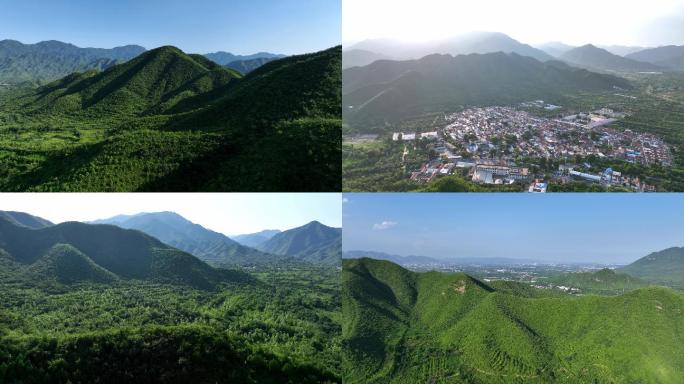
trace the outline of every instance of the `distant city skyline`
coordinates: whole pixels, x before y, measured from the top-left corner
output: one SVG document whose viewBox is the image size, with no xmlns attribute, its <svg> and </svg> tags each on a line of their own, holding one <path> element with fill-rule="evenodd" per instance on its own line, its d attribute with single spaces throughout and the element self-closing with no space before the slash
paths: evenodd
<svg viewBox="0 0 684 384">
<path fill-rule="evenodd" d="M 534 45 L 558 41 L 570 45 L 579 46 L 591 43 L 595 45 L 655 46 L 674 44 L 684 45 L 684 0 L 660 0 L 656 2 L 607 0 L 598 1 L 586 0 L 562 1 L 528 0 L 509 1 L 503 0 L 470 0 L 457 2 L 448 0 L 376 0 L 371 2 L 362 0 L 344 0 L 342 12 L 343 44 L 348 46 L 366 39 L 387 38 L 409 41 L 426 41 L 443 39 L 471 32 L 502 32 L 521 42 Z"/>
<path fill-rule="evenodd" d="M 536 260 L 553 263 L 582 263 L 627 264 L 656 251 L 675 246 L 684 246 L 684 200 L 677 194 L 550 194 L 546 195 L 516 194 L 439 193 L 433 194 L 402 193 L 398 194 L 344 194 L 343 214 L 344 219 L 343 250 L 376 251 L 405 256 L 414 255 L 446 259 L 481 257 L 499 257 Z"/>
<path fill-rule="evenodd" d="M 253 233 L 267 229 L 285 230 L 301 226 L 315 220 L 328 226 L 341 227 L 341 194 L 305 193 L 132 193 L 48 193 L 41 194 L 21 193 L 4 193 L 0 199 L 0 210 L 25 212 L 58 223 L 69 221 L 91 221 L 110 218 L 114 216 L 167 211 L 175 212 L 189 220 L 206 228 L 228 235 L 235 235 Z"/>
<path fill-rule="evenodd" d="M 189 53 L 205 54 L 220 51 L 243 55 L 264 51 L 289 55 L 314 52 L 341 44 L 341 9 L 340 0 L 258 0 L 246 1 L 224 0 L 204 0 L 200 2 L 177 0 L 146 0 L 93 1 L 79 0 L 68 1 L 30 0 L 3 0 L 0 15 L 0 40 L 11 39 L 30 44 L 48 40 L 57 40 L 83 47 L 108 48 L 132 44 L 151 49 L 166 45 L 173 45 Z"/>
</svg>

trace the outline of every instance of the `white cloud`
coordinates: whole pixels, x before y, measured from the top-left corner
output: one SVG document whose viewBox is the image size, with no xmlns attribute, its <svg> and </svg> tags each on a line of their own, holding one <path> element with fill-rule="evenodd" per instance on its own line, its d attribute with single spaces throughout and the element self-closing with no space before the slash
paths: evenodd
<svg viewBox="0 0 684 384">
<path fill-rule="evenodd" d="M 373 226 L 373 230 L 385 230 L 394 227 L 399 224 L 397 222 L 389 221 L 382 221 L 384 222 L 374 224 Z"/>
<path fill-rule="evenodd" d="M 342 202 L 344 203 L 348 203 L 349 201 L 349 199 L 345 197 L 343 197 Z"/>
</svg>

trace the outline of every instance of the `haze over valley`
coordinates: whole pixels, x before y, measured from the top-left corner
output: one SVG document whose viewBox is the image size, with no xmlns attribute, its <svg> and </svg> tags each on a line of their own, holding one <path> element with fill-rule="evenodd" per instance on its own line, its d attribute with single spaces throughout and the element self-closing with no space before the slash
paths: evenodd
<svg viewBox="0 0 684 384">
<path fill-rule="evenodd" d="M 549 8 L 530 0 L 513 5 L 496 1 L 458 6 L 437 0 L 419 5 L 401 2 L 390 11 L 377 4 L 357 16 L 359 4 L 353 1 L 349 7 L 350 20 L 345 20 L 343 59 L 343 190 L 348 191 L 459 191 L 684 191 L 681 177 L 683 117 L 684 40 L 666 32 L 661 23 L 684 16 L 684 4 L 676 1 L 659 3 L 640 14 L 636 5 L 601 4 L 584 13 L 581 5 L 562 2 Z M 488 6 L 507 9 L 517 17 L 500 19 L 486 10 Z M 373 25 L 372 15 L 385 11 L 393 15 Z M 547 18 L 558 19 L 559 13 L 566 16 L 550 25 L 538 21 Z M 439 22 L 442 17 L 463 20 L 462 24 Z M 571 20 L 593 25 L 584 32 Z M 618 26 L 598 20 L 621 20 Z"/>
</svg>

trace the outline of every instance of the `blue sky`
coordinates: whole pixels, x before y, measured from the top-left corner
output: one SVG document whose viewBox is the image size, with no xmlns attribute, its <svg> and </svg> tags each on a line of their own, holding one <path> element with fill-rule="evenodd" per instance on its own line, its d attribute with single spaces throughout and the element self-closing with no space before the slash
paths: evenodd
<svg viewBox="0 0 684 384">
<path fill-rule="evenodd" d="M 519 194 L 345 194 L 343 206 L 343 250 L 369 250 L 401 255 L 420 255 L 446 258 L 469 257 L 496 257 L 529 258 L 553 262 L 629 263 L 651 252 L 674 246 L 684 246 L 684 196 L 677 194 L 553 194 L 541 195 Z"/>
<path fill-rule="evenodd" d="M 286 230 L 317 220 L 328 226 L 341 227 L 341 194 L 329 193 L 83 193 L 4 193 L 0 198 L 0 210 L 25 212 L 42 217 L 56 223 L 67 221 L 90 221 L 107 218 L 121 214 L 134 214 L 142 212 L 174 211 L 189 220 L 215 231 L 230 235 L 251 233 L 266 229 L 275 229 Z"/>
<path fill-rule="evenodd" d="M 0 39 L 12 39 L 27 43 L 34 43 L 46 40 L 58 40 L 84 47 L 110 48 L 128 44 L 137 44 L 149 49 L 164 45 L 173 45 L 191 53 L 207 53 L 221 50 L 239 54 L 247 54 L 262 51 L 286 54 L 308 53 L 341 44 L 341 0 L 203 0 L 199 1 L 175 0 L 0 0 Z"/>
</svg>

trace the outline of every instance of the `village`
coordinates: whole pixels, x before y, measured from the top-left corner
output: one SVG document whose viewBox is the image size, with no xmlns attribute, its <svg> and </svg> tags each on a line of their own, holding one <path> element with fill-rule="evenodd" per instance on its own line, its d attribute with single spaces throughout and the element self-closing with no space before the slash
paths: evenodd
<svg viewBox="0 0 684 384">
<path fill-rule="evenodd" d="M 436 178 L 457 172 L 467 175 L 473 182 L 485 184 L 508 184 L 521 183 L 530 184 L 529 192 L 546 192 L 547 181 L 537 179 L 528 167 L 516 166 L 516 158 L 539 158 L 559 160 L 563 162 L 553 174 L 553 181 L 565 183 L 576 180 L 608 186 L 622 186 L 638 191 L 650 191 L 656 189 L 638 178 L 628 176 L 608 168 L 592 173 L 588 170 L 592 165 L 585 162 L 578 164 L 573 163 L 575 159 L 591 156 L 619 160 L 634 164 L 670 166 L 672 162 L 671 149 L 662 139 L 652 134 L 638 133 L 628 129 L 620 130 L 610 127 L 614 123 L 628 114 L 603 108 L 591 112 L 562 115 L 556 118 L 537 117 L 528 112 L 511 107 L 490 107 L 474 108 L 444 116 L 446 124 L 442 129 L 431 132 L 413 133 L 395 132 L 391 138 L 395 141 L 429 140 L 436 156 L 410 175 L 410 179 L 426 184 Z M 562 107 L 538 100 L 521 104 L 522 108 L 533 106 L 554 110 Z"/>
</svg>

